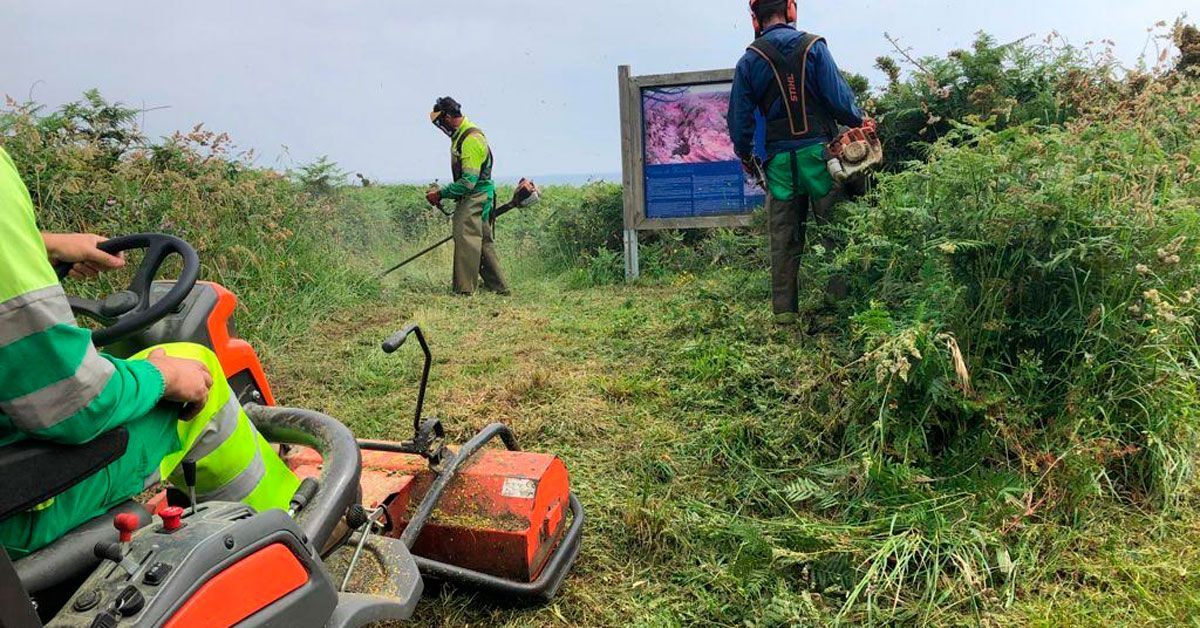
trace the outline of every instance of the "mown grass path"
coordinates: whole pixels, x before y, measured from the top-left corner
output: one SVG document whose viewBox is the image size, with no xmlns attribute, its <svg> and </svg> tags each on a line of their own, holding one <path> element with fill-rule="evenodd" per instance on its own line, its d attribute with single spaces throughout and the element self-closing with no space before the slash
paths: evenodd
<svg viewBox="0 0 1200 628">
<path fill-rule="evenodd" d="M 654 301 L 655 291 L 614 290 L 562 293 L 548 286 L 531 286 L 513 298 L 483 294 L 467 299 L 435 294 L 398 294 L 386 302 L 343 312 L 316 328 L 304 343 L 296 343 L 270 358 L 278 395 L 284 403 L 315 408 L 344 420 L 362 437 L 399 439 L 408 436 L 420 369 L 420 351 L 414 346 L 388 357 L 378 348 L 381 340 L 411 320 L 421 323 L 435 356 L 425 411 L 440 416 L 455 442 L 460 442 L 488 423 L 499 421 L 514 427 L 523 448 L 556 452 L 567 462 L 590 519 L 577 569 L 554 605 L 534 610 L 479 610 L 464 593 L 426 598 L 419 611 L 423 624 L 556 625 L 564 621 L 585 625 L 617 625 L 650 612 L 664 593 L 646 585 L 663 577 L 657 565 L 622 546 L 623 512 L 637 491 L 630 486 L 651 441 L 671 438 L 677 428 L 635 405 L 624 403 L 619 388 L 623 373 L 640 371 L 647 366 L 635 339 L 612 334 L 614 322 L 640 311 L 637 302 Z"/>
<path fill-rule="evenodd" d="M 722 420 L 680 401 L 662 359 L 666 333 L 674 310 L 663 305 L 686 291 L 705 290 L 705 281 L 682 281 L 671 285 L 563 290 L 553 279 L 522 282 L 515 296 L 454 297 L 432 290 L 392 290 L 383 301 L 337 313 L 300 340 L 267 355 L 277 395 L 283 403 L 322 410 L 346 422 L 362 437 L 399 439 L 408 435 L 422 358 L 415 345 L 389 357 L 382 353 L 379 342 L 411 320 L 422 324 L 435 357 L 425 411 L 442 417 L 453 441 L 461 442 L 487 423 L 499 421 L 513 426 L 524 448 L 558 453 L 567 463 L 589 516 L 582 555 L 557 601 L 543 608 L 511 609 L 452 590 L 425 596 L 417 615 L 422 626 L 505 626 L 742 625 L 732 621 L 709 621 L 714 617 L 756 617 L 755 601 L 771 597 L 738 557 L 706 545 L 694 530 L 736 526 L 739 514 L 721 510 L 719 496 L 742 481 L 672 457 L 676 444 L 690 438 L 697 425 Z M 1025 566 L 1037 575 L 1020 587 L 1012 606 L 980 617 L 947 611 L 937 623 L 1000 625 L 1142 625 L 1154 621 L 1182 622 L 1199 610 L 1200 518 L 1185 508 L 1183 516 L 1167 519 L 1129 514 L 1093 522 L 1074 533 L 1060 527 L 1045 530 L 1049 554 L 1062 557 L 1052 565 Z M 740 303 L 734 311 L 750 329 L 765 324 L 765 315 L 755 303 Z M 771 343 L 792 341 L 773 332 L 765 336 Z"/>
</svg>

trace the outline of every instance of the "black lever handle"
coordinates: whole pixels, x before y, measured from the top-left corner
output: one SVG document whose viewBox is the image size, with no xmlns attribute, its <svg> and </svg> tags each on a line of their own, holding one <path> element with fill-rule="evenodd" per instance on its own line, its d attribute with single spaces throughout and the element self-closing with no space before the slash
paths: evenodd
<svg viewBox="0 0 1200 628">
<path fill-rule="evenodd" d="M 415 333 L 425 356 L 413 426 L 414 438 L 419 436 L 423 411 L 423 406 L 432 360 L 432 355 L 423 333 L 419 325 L 415 323 L 409 323 L 404 329 L 388 338 L 382 345 L 383 351 L 388 354 L 395 353 L 405 342 L 409 336 Z"/>
<path fill-rule="evenodd" d="M 303 480 L 291 500 L 289 506 L 290 513 L 294 515 L 304 509 L 312 500 L 315 496 L 319 488 L 319 482 L 315 479 L 310 477 Z"/>
<path fill-rule="evenodd" d="M 196 461 L 187 459 L 186 458 L 182 461 L 181 465 L 184 478 L 185 486 L 189 488 L 193 488 L 196 486 L 197 478 L 197 465 Z"/>
</svg>

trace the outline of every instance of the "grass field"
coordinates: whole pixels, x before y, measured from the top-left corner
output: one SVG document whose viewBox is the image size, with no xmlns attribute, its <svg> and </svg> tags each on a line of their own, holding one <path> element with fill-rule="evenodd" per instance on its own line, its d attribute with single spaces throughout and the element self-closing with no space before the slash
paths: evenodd
<svg viewBox="0 0 1200 628">
<path fill-rule="evenodd" d="M 1195 470 L 1200 447 L 1200 174 L 1200 83 L 1189 43 L 1200 39 L 1180 22 L 1171 32 L 1187 53 L 1149 71 L 1122 73 L 1075 50 L 1000 44 L 982 34 L 969 51 L 953 51 L 877 92 L 884 140 L 899 151 L 862 200 L 839 205 L 832 226 L 811 228 L 809 242 L 836 241 L 834 251 L 813 245 L 804 258 L 802 309 L 818 306 L 827 276 L 847 276 L 851 294 L 825 311 L 821 334 L 770 325 L 764 237 L 754 231 L 660 232 L 643 240 L 644 282 L 629 287 L 621 281 L 619 185 L 546 188 L 542 204 L 501 219 L 499 247 L 514 296 L 449 296 L 450 246 L 380 282 L 377 272 L 449 233 L 448 220 L 425 205 L 420 186 L 347 187 L 335 164 L 323 161 L 286 174 L 256 167 L 233 149 L 227 136 L 201 129 L 151 143 L 133 125 L 137 111 L 106 102 L 96 91 L 55 113 L 27 102 L 0 112 L 0 137 L 31 189 L 42 228 L 121 234 L 147 230 L 171 232 L 197 245 L 207 278 L 222 282 L 244 299 L 238 327 L 265 357 L 280 401 L 332 413 L 364 437 L 404 438 L 417 388 L 418 353 L 384 356 L 379 342 L 411 320 L 424 325 L 436 357 L 427 409 L 440 415 L 457 441 L 494 420 L 511 424 L 525 447 L 562 455 L 590 517 L 580 562 L 559 599 L 543 609 L 509 609 L 459 591 L 428 595 L 418 611 L 423 625 L 748 626 L 839 625 L 1189 625 L 1200 611 L 1196 562 L 1200 507 Z"/>
<path fill-rule="evenodd" d="M 829 340 L 770 328 L 765 303 L 766 274 L 717 272 L 701 277 L 683 276 L 650 285 L 565 289 L 561 278 L 538 271 L 536 262 L 507 250 L 515 296 L 452 297 L 445 291 L 449 249 L 392 280 L 381 301 L 337 313 L 302 340 L 270 353 L 268 360 L 282 402 L 323 410 L 347 422 L 363 437 L 396 438 L 407 433 L 421 360 L 416 349 L 385 357 L 379 341 L 411 320 L 423 324 L 435 357 L 427 409 L 444 419 L 454 439 L 461 441 L 489 422 L 501 421 L 513 426 L 525 448 L 556 452 L 566 461 L 590 519 L 577 569 L 554 604 L 538 609 L 509 609 L 463 592 L 446 591 L 423 600 L 418 616 L 424 625 L 587 625 L 822 625 L 835 620 L 839 593 L 771 591 L 792 568 L 782 557 L 760 556 L 752 537 L 729 544 L 715 528 L 752 535 L 756 529 L 728 496 L 740 487 L 762 487 L 761 478 L 729 476 L 726 464 L 699 456 L 690 444 L 706 431 L 745 429 L 755 416 L 735 416 L 686 398 L 696 382 L 664 366 L 664 356 L 688 351 L 689 338 L 679 336 L 678 308 L 698 308 L 722 294 L 727 325 L 739 327 L 766 351 L 821 360 Z M 1094 513 L 1077 528 L 1047 524 L 1029 534 L 1053 547 L 1042 547 L 1043 564 L 1024 564 L 1010 600 L 995 592 L 979 615 L 951 607 L 921 622 L 937 625 L 1184 625 L 1200 610 L 1200 572 L 1197 567 L 1200 514 L 1187 506 L 1171 517 L 1112 510 Z M 838 526 L 812 513 L 798 512 L 796 524 Z"/>
</svg>

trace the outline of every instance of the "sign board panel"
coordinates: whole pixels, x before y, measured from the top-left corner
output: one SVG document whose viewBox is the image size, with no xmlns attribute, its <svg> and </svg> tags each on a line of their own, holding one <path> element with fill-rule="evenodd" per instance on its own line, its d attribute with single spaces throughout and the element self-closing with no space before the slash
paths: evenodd
<svg viewBox="0 0 1200 628">
<path fill-rule="evenodd" d="M 761 206 L 765 200 L 765 192 L 743 172 L 727 130 L 726 117 L 729 108 L 731 83 L 722 82 L 701 84 L 641 88 L 641 104 L 643 121 L 645 217 L 651 219 L 746 214 Z"/>
<path fill-rule="evenodd" d="M 765 192 L 744 174 L 729 137 L 726 120 L 733 77 L 732 69 L 634 77 L 628 65 L 618 69 L 622 137 L 626 276 L 631 280 L 639 275 L 637 233 L 643 230 L 742 227 L 750 225 L 751 213 L 765 202 Z M 762 155 L 766 128 L 759 118 L 755 150 Z"/>
</svg>

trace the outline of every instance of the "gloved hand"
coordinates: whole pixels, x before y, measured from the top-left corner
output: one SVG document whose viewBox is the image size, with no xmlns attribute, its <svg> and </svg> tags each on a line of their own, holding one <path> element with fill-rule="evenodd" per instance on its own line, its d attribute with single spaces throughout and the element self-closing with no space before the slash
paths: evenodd
<svg viewBox="0 0 1200 628">
<path fill-rule="evenodd" d="M 440 188 L 432 187 L 427 191 L 426 198 L 427 201 L 431 206 L 440 208 L 442 199 Z"/>
<path fill-rule="evenodd" d="M 866 131 L 877 132 L 877 122 L 872 118 L 865 118 L 863 122 L 862 129 Z"/>
<path fill-rule="evenodd" d="M 764 174 L 762 161 L 756 156 L 750 156 L 741 160 L 741 164 L 744 171 L 747 175 L 761 187 L 765 187 L 765 182 L 763 179 Z"/>
</svg>

